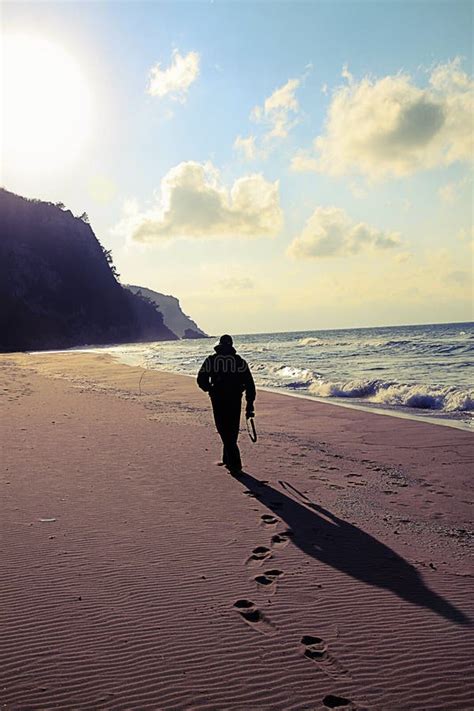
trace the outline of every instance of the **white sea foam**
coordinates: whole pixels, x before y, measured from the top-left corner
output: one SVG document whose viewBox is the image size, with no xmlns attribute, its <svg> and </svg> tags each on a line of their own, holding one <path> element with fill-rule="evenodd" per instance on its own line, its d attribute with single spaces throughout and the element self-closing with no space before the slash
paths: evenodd
<svg viewBox="0 0 474 711">
<path fill-rule="evenodd" d="M 352 352 L 377 352 L 386 356 L 396 356 L 401 353 L 419 353 L 420 355 L 462 353 L 470 353 L 474 351 L 474 344 L 468 342 L 470 338 L 460 338 L 458 342 L 439 342 L 438 340 L 420 339 L 382 339 L 378 337 L 348 340 L 326 339 L 311 336 L 299 339 L 294 345 L 299 349 L 304 350 L 305 348 L 322 350 L 326 348 L 336 351 L 342 348 L 350 348 Z"/>
<path fill-rule="evenodd" d="M 450 412 L 461 412 L 474 411 L 474 392 L 465 391 L 452 387 L 434 387 L 422 385 L 410 385 L 374 380 L 367 381 L 327 382 L 321 380 L 310 385 L 309 390 L 312 394 L 321 397 L 355 398 L 364 399 L 370 402 L 393 406 L 435 410 Z"/>
<path fill-rule="evenodd" d="M 315 374 L 311 370 L 288 366 L 275 366 L 271 368 L 270 367 L 269 378 L 273 380 L 273 384 L 279 386 L 283 385 L 292 388 L 300 388 L 309 387 L 315 378 Z"/>
<path fill-rule="evenodd" d="M 372 400 L 374 402 L 398 406 L 404 406 L 414 408 L 440 410 L 447 412 L 462 412 L 474 410 L 474 392 L 466 392 L 460 391 L 455 388 L 444 388 L 437 390 L 431 390 L 425 386 L 417 385 L 413 386 L 399 385 L 392 385 L 394 386 L 379 390 Z"/>
<path fill-rule="evenodd" d="M 299 340 L 297 345 L 300 346 L 317 346 L 322 344 L 323 343 L 322 339 L 317 338 L 313 337 L 307 337 Z"/>
<path fill-rule="evenodd" d="M 311 393 L 320 397 L 363 398 L 375 395 L 379 387 L 380 381 L 359 381 L 355 380 L 341 383 L 320 380 L 310 385 L 309 389 Z"/>
<path fill-rule="evenodd" d="M 324 398 L 345 399 L 355 404 L 387 410 L 422 409 L 446 420 L 466 421 L 474 419 L 474 394 L 472 390 L 472 353 L 474 349 L 474 325 L 462 323 L 404 327 L 326 331 L 240 335 L 234 338 L 237 350 L 249 363 L 257 385 L 279 390 Z M 124 345 L 111 349 L 128 363 L 194 375 L 206 356 L 212 352 L 213 342 L 201 340 Z"/>
<path fill-rule="evenodd" d="M 328 340 L 315 337 L 307 337 L 299 340 L 295 345 L 301 348 L 304 347 L 342 347 L 346 346 L 353 345 L 353 343 L 346 341 Z"/>
</svg>

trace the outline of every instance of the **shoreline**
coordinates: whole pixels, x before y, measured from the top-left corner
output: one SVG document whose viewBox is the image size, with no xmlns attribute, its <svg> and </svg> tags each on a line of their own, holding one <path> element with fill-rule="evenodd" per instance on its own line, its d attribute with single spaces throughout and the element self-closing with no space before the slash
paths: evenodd
<svg viewBox="0 0 474 711">
<path fill-rule="evenodd" d="M 471 626 L 474 618 L 473 571 L 470 556 L 473 495 L 468 471 L 474 444 L 469 432 L 401 418 L 373 417 L 365 412 L 260 390 L 257 397 L 258 444 L 253 445 L 243 431 L 240 440 L 246 474 L 237 480 L 213 464 L 220 451 L 207 396 L 180 375 L 149 369 L 138 394 L 143 368 L 117 363 L 111 354 L 75 353 L 45 355 L 3 355 L 1 362 L 2 513 L 0 535 L 4 544 L 4 573 L 0 579 L 2 644 L 0 651 L 0 706 L 8 711 L 19 708 L 98 709 L 237 711 L 258 707 L 265 711 L 327 711 L 326 696 L 348 699 L 346 711 L 467 711 L 473 707 L 474 681 L 468 676 L 474 649 Z"/>
<path fill-rule="evenodd" d="M 321 403 L 370 413 L 428 423 L 461 430 L 474 434 L 474 419 L 470 421 L 464 421 L 442 416 L 438 417 L 428 414 L 421 413 L 432 413 L 433 409 L 412 408 L 421 412 L 412 412 L 410 408 L 399 409 L 395 406 L 384 405 L 375 403 L 367 404 L 359 402 L 347 402 L 344 398 L 314 396 L 298 392 L 290 392 L 281 388 L 266 386 L 256 385 L 258 390 L 274 393 Z M 157 371 L 195 379 L 195 375 L 161 368 L 151 368 L 132 362 L 125 357 L 109 351 L 114 347 L 121 348 L 120 344 L 116 346 L 89 347 L 52 351 L 33 351 L 23 354 L 36 356 L 56 354 L 79 353 L 99 354 L 105 352 L 110 355 L 119 363 L 133 367 L 140 367 L 147 371 Z M 123 344 L 127 345 L 142 345 L 140 344 Z"/>
<path fill-rule="evenodd" d="M 323 404 L 333 405 L 339 407 L 357 410 L 378 415 L 383 415 L 420 422 L 454 428 L 474 434 L 474 429 L 469 423 L 459 422 L 455 420 L 451 420 L 413 413 L 395 409 L 389 410 L 387 405 L 385 408 L 381 405 L 366 405 L 358 403 L 345 402 L 343 399 L 331 398 L 326 398 L 290 392 L 281 392 L 280 390 L 266 387 L 260 387 L 258 389 L 279 394 L 283 394 L 291 397 L 302 398 L 306 400 L 319 402 Z M 423 410 L 427 413 L 431 410 Z"/>
</svg>

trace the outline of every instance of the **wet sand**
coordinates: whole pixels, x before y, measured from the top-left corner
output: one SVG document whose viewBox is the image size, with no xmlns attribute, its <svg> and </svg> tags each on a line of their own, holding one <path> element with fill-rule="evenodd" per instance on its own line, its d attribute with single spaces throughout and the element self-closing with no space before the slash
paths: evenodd
<svg viewBox="0 0 474 711">
<path fill-rule="evenodd" d="M 464 431 L 259 391 L 256 405 L 259 440 L 254 446 L 243 430 L 241 440 L 245 474 L 237 480 L 215 464 L 221 452 L 207 399 L 190 378 L 118 364 L 109 355 L 71 354 L 1 355 L 1 460 L 0 465 L 2 568 L 0 579 L 0 709 L 110 709 L 321 710 L 329 708 L 387 711 L 474 710 L 473 571 L 468 562 L 471 550 L 473 435 Z"/>
</svg>

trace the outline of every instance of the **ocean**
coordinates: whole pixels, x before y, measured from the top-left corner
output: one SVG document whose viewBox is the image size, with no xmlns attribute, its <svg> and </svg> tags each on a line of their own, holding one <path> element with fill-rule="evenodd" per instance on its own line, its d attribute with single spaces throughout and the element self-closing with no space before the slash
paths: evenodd
<svg viewBox="0 0 474 711">
<path fill-rule="evenodd" d="M 284 393 L 393 414 L 434 419 L 442 423 L 465 428 L 474 427 L 474 322 L 429 325 L 234 335 L 234 345 L 251 367 L 257 386 Z M 217 338 L 125 345 L 105 348 L 126 363 L 195 376 L 205 356 L 212 351 Z"/>
</svg>

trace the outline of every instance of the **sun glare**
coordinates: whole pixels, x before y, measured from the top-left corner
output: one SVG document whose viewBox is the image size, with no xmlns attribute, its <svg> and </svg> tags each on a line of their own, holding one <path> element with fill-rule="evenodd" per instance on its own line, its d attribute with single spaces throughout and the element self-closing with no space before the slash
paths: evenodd
<svg viewBox="0 0 474 711">
<path fill-rule="evenodd" d="M 90 88 L 79 63 L 63 48 L 45 39 L 30 35 L 12 35 L 4 37 L 2 45 L 2 150 L 5 173 L 31 174 L 58 172 L 69 166 L 78 158 L 91 132 L 92 116 L 92 105 Z"/>
</svg>

